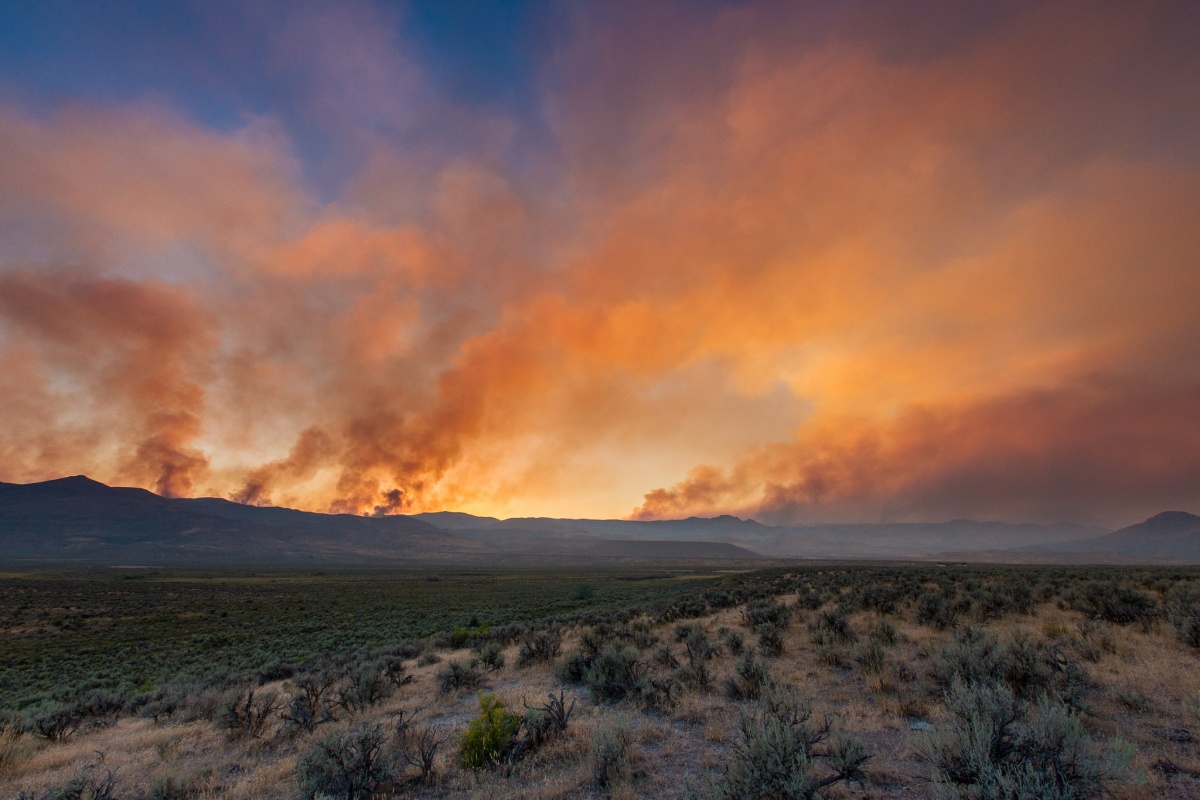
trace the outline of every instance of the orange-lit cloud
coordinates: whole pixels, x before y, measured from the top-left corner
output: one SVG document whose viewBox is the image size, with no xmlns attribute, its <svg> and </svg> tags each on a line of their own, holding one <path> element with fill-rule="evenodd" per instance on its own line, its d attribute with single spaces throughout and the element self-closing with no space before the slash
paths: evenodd
<svg viewBox="0 0 1200 800">
<path fill-rule="evenodd" d="M 1016 3 L 999 13 L 933 4 L 896 20 L 856 8 L 753 3 L 702 12 L 686 4 L 599 5 L 570 17 L 568 42 L 543 66 L 542 105 L 549 145 L 514 166 L 496 155 L 521 126 L 435 99 L 400 44 L 371 34 L 373 11 L 328 19 L 310 9 L 284 26 L 272 62 L 285 73 L 301 48 L 313 109 L 339 109 L 329 130 L 356 143 L 363 171 L 333 200 L 307 186 L 297 149 L 266 116 L 231 132 L 210 131 L 160 106 L 68 107 L 42 116 L 11 106 L 0 110 L 0 480 L 29 480 L 76 472 L 157 489 L 333 511 L 392 513 L 445 507 L 504 514 L 679 516 L 731 512 L 772 520 L 998 518 L 1123 523 L 1167 507 L 1197 508 L 1200 388 L 1200 157 L 1190 132 L 1200 120 L 1200 60 L 1176 33 L 1187 8 L 1170 4 L 1068 10 Z M 354 59 L 321 37 L 364 42 Z"/>
</svg>

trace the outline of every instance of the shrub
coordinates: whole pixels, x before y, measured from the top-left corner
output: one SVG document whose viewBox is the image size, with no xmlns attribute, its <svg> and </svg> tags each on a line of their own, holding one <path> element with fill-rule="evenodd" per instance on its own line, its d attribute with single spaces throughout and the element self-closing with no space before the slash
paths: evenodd
<svg viewBox="0 0 1200 800">
<path fill-rule="evenodd" d="M 1200 649 L 1200 586 L 1192 585 L 1185 587 L 1179 587 L 1168 596 L 1167 605 L 1167 615 L 1175 630 L 1178 640 L 1188 646 Z"/>
<path fill-rule="evenodd" d="M 811 708 L 793 689 L 775 684 L 763 693 L 756 713 L 743 716 L 739 728 L 739 740 L 735 742 L 725 774 L 695 795 L 713 800 L 769 800 L 776 798 L 812 799 L 825 787 L 839 782 L 860 779 L 862 766 L 870 757 L 858 739 L 847 736 L 836 736 L 823 748 L 817 749 L 830 739 L 830 724 L 827 719 L 819 724 L 813 723 Z"/>
<path fill-rule="evenodd" d="M 951 599 L 942 594 L 926 592 L 922 594 L 918 602 L 916 617 L 918 623 L 940 630 L 950 628 L 956 624 L 958 615 L 958 609 Z"/>
<path fill-rule="evenodd" d="M 844 613 L 839 610 L 831 610 L 822 613 L 815 622 L 809 626 L 811 641 L 819 646 L 826 646 L 834 644 L 851 644 L 857 641 L 858 635 L 850 624 Z"/>
<path fill-rule="evenodd" d="M 899 636 L 894 626 L 886 620 L 881 618 L 869 630 L 868 635 L 870 639 L 884 645 L 890 646 L 896 644 L 899 640 Z"/>
<path fill-rule="evenodd" d="M 65 741 L 81 727 L 83 720 L 76 706 L 59 703 L 44 703 L 26 711 L 23 727 L 35 735 L 50 741 Z"/>
<path fill-rule="evenodd" d="M 1147 625 L 1159 616 L 1158 603 L 1149 595 L 1113 581 L 1103 582 L 1094 581 L 1084 586 L 1080 594 L 1071 600 L 1073 605 L 1091 618 L 1119 624 L 1128 624 L 1137 622 Z"/>
<path fill-rule="evenodd" d="M 596 702 L 620 700 L 633 692 L 645 672 L 637 651 L 629 645 L 611 644 L 604 647 L 583 671 L 582 682 L 591 692 Z"/>
<path fill-rule="evenodd" d="M 877 639 L 871 638 L 864 644 L 858 645 L 854 653 L 854 659 L 864 674 L 871 675 L 878 674 L 886 664 L 887 654 L 883 646 Z"/>
<path fill-rule="evenodd" d="M 474 665 L 461 661 L 455 661 L 450 663 L 438 673 L 438 680 L 439 692 L 444 695 L 463 690 L 471 690 L 478 689 L 484 682 L 484 675 Z"/>
<path fill-rule="evenodd" d="M 378 704 L 392 695 L 396 685 L 386 677 L 380 663 L 370 663 L 359 668 L 338 687 L 336 704 L 350 713 L 359 713 Z"/>
<path fill-rule="evenodd" d="M 743 612 L 743 619 L 753 629 L 765 624 L 777 626 L 782 629 L 788 626 L 791 616 L 790 610 L 785 606 L 764 601 L 759 601 L 747 606 Z"/>
<path fill-rule="evenodd" d="M 408 672 L 404 663 L 405 657 L 398 654 L 386 656 L 379 660 L 378 667 L 383 677 L 396 688 L 412 683 L 414 679 Z"/>
<path fill-rule="evenodd" d="M 248 686 L 240 691 L 235 690 L 226 695 L 219 708 L 214 723 L 218 729 L 226 731 L 231 738 L 258 737 L 263 733 L 272 715 L 282 707 L 278 693 L 273 691 L 258 691 L 252 687 Z"/>
<path fill-rule="evenodd" d="M 782 656 L 784 652 L 784 642 L 781 628 L 773 624 L 762 624 L 756 630 L 759 636 L 758 648 L 765 657 L 774 658 Z"/>
<path fill-rule="evenodd" d="M 22 792 L 16 800 L 116 800 L 116 782 L 114 770 L 103 768 L 89 764 L 61 785 L 52 787 L 40 796 L 30 795 Z"/>
<path fill-rule="evenodd" d="M 437 729 L 423 725 L 417 725 L 411 715 L 407 716 L 401 711 L 396 726 L 396 756 L 404 769 L 412 767 L 417 770 L 416 779 L 421 782 L 429 782 L 434 778 L 437 752 L 444 744 L 443 736 Z"/>
<path fill-rule="evenodd" d="M 126 706 L 126 696 L 103 689 L 97 689 L 88 693 L 76 705 L 76 709 L 81 717 L 91 720 L 92 724 L 102 727 L 108 727 L 115 723 Z"/>
<path fill-rule="evenodd" d="M 178 781 L 170 776 L 159 776 L 153 780 L 144 800 L 192 800 L 198 794 L 193 786 L 185 781 Z"/>
<path fill-rule="evenodd" d="M 440 663 L 442 659 L 437 653 L 431 652 L 425 652 L 417 660 L 417 665 L 422 667 Z"/>
<path fill-rule="evenodd" d="M 735 666 L 735 675 L 727 677 L 725 684 L 726 693 L 731 699 L 740 700 L 758 699 L 769 682 L 769 673 L 765 664 L 756 658 L 752 652 L 747 651 L 740 657 Z"/>
<path fill-rule="evenodd" d="M 470 722 L 463 737 L 459 758 L 460 763 L 467 769 L 495 768 L 506 760 L 516 741 L 521 725 L 521 716 L 509 710 L 506 705 L 492 694 L 481 694 L 480 699 L 481 714 Z"/>
<path fill-rule="evenodd" d="M 485 668 L 487 672 L 495 672 L 504 667 L 505 661 L 502 645 L 496 641 L 482 642 L 478 649 L 478 653 L 477 662 Z"/>
<path fill-rule="evenodd" d="M 942 797 L 961 797 L 960 788 L 968 788 L 967 796 L 984 800 L 1033 799 L 1064 800 L 1105 795 L 1109 784 L 1123 775 L 1133 753 L 1119 741 L 1106 748 L 1093 741 L 1083 728 L 1080 717 L 1065 706 L 1043 696 L 1030 712 L 1005 685 L 968 684 L 958 679 L 946 695 L 947 722 L 917 746 L 917 758 L 932 766 L 932 779 Z"/>
<path fill-rule="evenodd" d="M 297 678 L 291 688 L 292 693 L 280 715 L 287 725 L 310 732 L 318 725 L 334 721 L 332 710 L 329 706 L 327 696 L 333 685 L 335 678 L 331 672 L 319 671 L 304 674 Z"/>
<path fill-rule="evenodd" d="M 561 646 L 561 633 L 556 630 L 540 630 L 526 633 L 522 638 L 517 656 L 516 667 L 523 668 L 538 663 L 553 663 L 559 653 Z"/>
<path fill-rule="evenodd" d="M 725 644 L 732 656 L 739 656 L 743 653 L 745 646 L 745 641 L 743 636 L 740 632 L 734 631 L 728 631 L 724 638 Z"/>
<path fill-rule="evenodd" d="M 594 730 L 589 747 L 589 761 L 593 782 L 602 789 L 610 790 L 616 786 L 627 783 L 632 779 L 635 750 L 634 738 L 628 726 L 622 721 L 605 720 Z"/>
<path fill-rule="evenodd" d="M 331 731 L 315 743 L 297 762 L 296 775 L 301 797 L 305 800 L 316 800 L 320 798 L 336 798 L 340 800 L 366 800 L 380 784 L 393 778 L 396 772 L 383 750 L 388 737 L 376 724 L 351 730 Z"/>
</svg>

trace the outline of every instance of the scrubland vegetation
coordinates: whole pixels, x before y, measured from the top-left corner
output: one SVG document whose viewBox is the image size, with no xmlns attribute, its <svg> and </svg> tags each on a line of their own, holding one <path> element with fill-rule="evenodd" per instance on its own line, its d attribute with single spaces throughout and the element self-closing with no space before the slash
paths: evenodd
<svg viewBox="0 0 1200 800">
<path fill-rule="evenodd" d="M 4 637 L 0 661 L 0 796 L 22 798 L 145 798 L 598 797 L 743 798 L 887 797 L 980 798 L 1196 797 L 1200 789 L 1200 569 L 1184 568 L 848 566 L 810 565 L 721 575 L 638 571 L 374 573 L 327 575 L 25 575 L 2 578 Z"/>
</svg>

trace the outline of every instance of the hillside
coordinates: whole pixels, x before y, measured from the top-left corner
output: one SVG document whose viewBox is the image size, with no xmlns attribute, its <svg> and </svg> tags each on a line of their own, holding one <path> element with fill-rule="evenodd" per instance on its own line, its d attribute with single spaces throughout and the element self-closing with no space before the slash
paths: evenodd
<svg viewBox="0 0 1200 800">
<path fill-rule="evenodd" d="M 1054 543 L 1026 549 L 1033 552 L 1086 553 L 1105 553 L 1118 554 L 1134 559 L 1193 563 L 1200 562 L 1200 516 L 1180 511 L 1167 511 L 1159 514 L 1147 520 L 1104 535 L 1075 541 Z"/>
</svg>

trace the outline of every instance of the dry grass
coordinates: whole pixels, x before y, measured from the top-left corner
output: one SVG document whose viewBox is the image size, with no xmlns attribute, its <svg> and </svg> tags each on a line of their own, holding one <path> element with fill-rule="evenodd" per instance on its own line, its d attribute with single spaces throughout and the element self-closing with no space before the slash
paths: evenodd
<svg viewBox="0 0 1200 800">
<path fill-rule="evenodd" d="M 733 672 L 736 659 L 726 651 L 709 662 L 715 679 L 711 693 L 683 692 L 677 705 L 667 712 L 641 712 L 630 706 L 595 706 L 581 689 L 573 689 L 578 703 L 568 731 L 509 770 L 470 772 L 456 766 L 454 739 L 478 712 L 478 698 L 470 692 L 444 697 L 437 696 L 437 673 L 451 660 L 470 658 L 469 650 L 443 653 L 442 663 L 421 667 L 409 662 L 413 682 L 362 717 L 391 727 L 398 711 L 420 711 L 422 720 L 445 731 L 449 741 L 438 756 L 439 779 L 429 785 L 405 785 L 402 796 L 417 798 L 465 797 L 539 800 L 597 797 L 682 798 L 686 783 L 724 768 L 740 717 L 750 706 L 723 696 L 720 683 Z M 295 766 L 314 734 L 289 737 L 277 721 L 260 740 L 232 741 L 205 722 L 155 724 L 145 719 L 125 718 L 109 728 L 82 731 L 65 742 L 52 744 L 9 732 L 0 735 L 0 797 L 38 796 L 92 763 L 115 769 L 123 797 L 135 797 L 157 777 L 168 775 L 193 785 L 199 798 L 281 799 L 296 797 Z M 820 656 L 807 631 L 814 612 L 797 612 L 784 636 L 785 654 L 770 664 L 773 675 L 802 688 L 813 701 L 817 715 L 831 714 L 838 728 L 858 734 L 873 754 L 864 783 L 837 788 L 828 797 L 925 797 L 930 791 L 922 768 L 912 757 L 912 719 L 938 720 L 940 702 L 925 680 L 927 659 L 953 636 L 892 617 L 899 641 L 887 647 L 884 668 L 869 675 L 854 664 L 854 644 L 841 647 L 836 666 Z M 1195 739 L 1200 739 L 1200 658 L 1178 642 L 1166 625 L 1146 631 L 1133 626 L 1111 629 L 1112 646 L 1093 662 L 1084 661 L 1094 685 L 1088 724 L 1097 734 L 1122 737 L 1138 746 L 1136 781 L 1114 787 L 1117 798 L 1200 797 L 1200 781 L 1186 771 L 1200 771 Z M 598 726 L 609 724 L 620 714 L 633 733 L 637 754 L 630 782 L 604 789 L 595 785 L 586 764 L 590 739 Z M 547 666 L 515 669 L 516 647 L 507 648 L 505 667 L 488 677 L 489 689 L 514 709 L 537 704 L 560 686 Z M 1079 615 L 1043 604 L 1030 616 L 1005 619 L 987 626 L 1003 640 L 1020 629 L 1035 640 L 1056 642 L 1070 648 L 1078 637 Z M 743 632 L 748 648 L 758 641 L 735 608 L 701 621 L 716 643 L 719 626 Z M 863 643 L 876 615 L 859 613 L 849 619 Z M 665 644 L 673 642 L 673 624 L 655 630 Z M 578 645 L 577 633 L 563 642 L 563 653 Z M 1184 770 L 1169 776 L 1160 766 L 1169 762 Z"/>
</svg>

